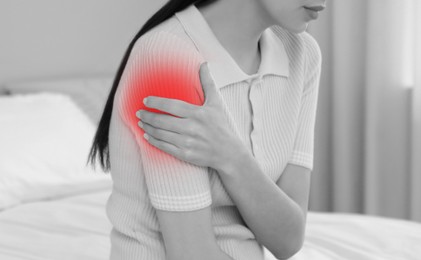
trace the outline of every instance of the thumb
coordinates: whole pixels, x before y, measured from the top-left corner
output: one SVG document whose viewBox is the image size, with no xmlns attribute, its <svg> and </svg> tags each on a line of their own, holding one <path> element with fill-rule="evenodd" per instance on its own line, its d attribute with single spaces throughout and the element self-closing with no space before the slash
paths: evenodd
<svg viewBox="0 0 421 260">
<path fill-rule="evenodd" d="M 213 79 L 210 73 L 208 65 L 208 62 L 205 62 L 201 64 L 200 69 L 200 79 L 203 90 L 205 97 L 205 103 L 216 98 L 217 98 L 217 88 Z"/>
</svg>

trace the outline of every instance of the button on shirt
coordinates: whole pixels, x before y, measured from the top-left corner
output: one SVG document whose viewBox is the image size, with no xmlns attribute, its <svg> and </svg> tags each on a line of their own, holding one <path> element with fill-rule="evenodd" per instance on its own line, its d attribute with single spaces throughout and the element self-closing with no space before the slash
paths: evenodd
<svg viewBox="0 0 421 260">
<path fill-rule="evenodd" d="M 219 42 L 199 10 L 193 4 L 149 31 L 136 42 L 125 68 L 116 93 L 109 135 L 111 172 L 114 184 L 112 193 L 107 204 L 107 214 L 113 226 L 111 234 L 111 259 L 165 259 L 165 249 L 155 212 L 156 209 L 171 211 L 189 211 L 211 206 L 213 225 L 218 244 L 222 250 L 236 260 L 263 260 L 263 249 L 245 224 L 238 210 L 225 189 L 216 171 L 207 167 L 200 167 L 180 160 L 166 153 L 159 153 L 145 140 L 139 127 L 133 123 L 136 111 L 126 104 L 143 101 L 139 89 L 144 87 L 142 83 L 163 64 L 177 67 L 178 74 L 196 83 L 189 87 L 194 92 L 200 93 L 199 68 L 201 63 L 207 61 L 213 78 L 223 101 L 224 110 L 229 120 L 230 127 L 252 153 L 263 171 L 275 182 L 279 179 L 288 163 L 302 166 L 313 170 L 313 153 L 314 131 L 321 62 L 320 50 L 314 39 L 307 33 L 293 34 L 279 27 L 271 27 L 263 32 L 260 39 L 261 63 L 256 74 L 250 75 L 243 72 L 230 55 Z M 140 84 L 131 84 L 138 77 Z"/>
</svg>

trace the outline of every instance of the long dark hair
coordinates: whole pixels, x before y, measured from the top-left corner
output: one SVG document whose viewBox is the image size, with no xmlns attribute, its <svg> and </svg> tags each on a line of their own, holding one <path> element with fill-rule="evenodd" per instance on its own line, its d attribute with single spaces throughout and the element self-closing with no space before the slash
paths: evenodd
<svg viewBox="0 0 421 260">
<path fill-rule="evenodd" d="M 174 15 L 176 13 L 195 3 L 196 6 L 208 4 L 216 0 L 170 0 L 160 9 L 145 23 L 141 29 L 135 36 L 129 45 L 120 64 L 112 85 L 105 107 L 98 126 L 88 158 L 87 164 L 91 163 L 94 167 L 98 155 L 99 156 L 101 168 L 105 171 L 109 171 L 111 167 L 109 155 L 109 131 L 113 105 L 113 100 L 123 72 L 132 49 L 137 40 L 144 34 L 153 28 Z"/>
</svg>

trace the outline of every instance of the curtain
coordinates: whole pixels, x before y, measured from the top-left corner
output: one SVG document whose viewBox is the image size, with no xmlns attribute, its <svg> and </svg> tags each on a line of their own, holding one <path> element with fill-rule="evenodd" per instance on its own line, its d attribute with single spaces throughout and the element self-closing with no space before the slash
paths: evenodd
<svg viewBox="0 0 421 260">
<path fill-rule="evenodd" d="M 421 5 L 419 0 L 337 0 L 327 2 L 327 10 L 320 15 L 320 19 L 311 24 L 309 31 L 318 40 L 323 56 L 323 67 L 316 124 L 315 147 L 315 164 L 313 172 L 310 199 L 310 210 L 323 211 L 359 213 L 421 221 L 421 49 Z"/>
<path fill-rule="evenodd" d="M 421 147 L 421 15 L 419 15 L 421 11 L 421 1 L 417 0 L 413 0 L 413 15 L 415 26 L 413 27 L 414 37 L 413 45 L 414 57 L 413 63 L 414 65 L 414 84 L 412 100 L 412 115 L 411 119 L 412 127 L 412 153 L 411 172 L 412 176 L 411 183 L 411 208 L 410 219 L 421 221 Z"/>
</svg>

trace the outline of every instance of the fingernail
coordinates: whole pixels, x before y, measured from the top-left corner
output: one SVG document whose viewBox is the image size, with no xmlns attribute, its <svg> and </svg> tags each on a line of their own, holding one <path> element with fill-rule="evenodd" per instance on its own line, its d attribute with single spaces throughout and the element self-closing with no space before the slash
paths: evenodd
<svg viewBox="0 0 421 260">
<path fill-rule="evenodd" d="M 143 101 L 143 102 L 146 106 L 147 98 L 144 98 Z"/>
<path fill-rule="evenodd" d="M 140 111 L 137 111 L 136 113 L 136 117 L 139 118 L 140 118 L 141 115 Z"/>
<path fill-rule="evenodd" d="M 145 133 L 144 134 L 144 138 L 147 140 L 149 140 L 149 135 Z"/>
<path fill-rule="evenodd" d="M 138 126 L 142 128 L 143 130 L 143 124 L 140 120 L 138 123 Z"/>
</svg>

